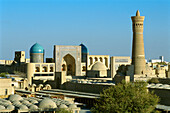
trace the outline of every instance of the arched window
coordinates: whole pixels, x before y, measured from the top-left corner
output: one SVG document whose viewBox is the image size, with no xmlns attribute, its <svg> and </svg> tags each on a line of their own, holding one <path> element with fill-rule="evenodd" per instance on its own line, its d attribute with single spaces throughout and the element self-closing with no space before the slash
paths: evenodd
<svg viewBox="0 0 170 113">
<path fill-rule="evenodd" d="M 103 62 L 102 56 L 101 58 L 100 56 L 100 61 Z"/>
<path fill-rule="evenodd" d="M 66 65 L 64 63 L 62 66 L 62 71 L 66 71 Z"/>
<path fill-rule="evenodd" d="M 53 67 L 50 67 L 50 72 L 53 72 Z"/>
<path fill-rule="evenodd" d="M 97 59 L 99 58 L 95 57 L 95 62 L 99 60 Z"/>
<path fill-rule="evenodd" d="M 105 64 L 107 68 L 108 66 L 108 60 L 105 56 Z"/>
<path fill-rule="evenodd" d="M 42 70 L 42 72 L 47 72 L 47 67 L 44 66 Z"/>
<path fill-rule="evenodd" d="M 43 85 L 41 84 L 39 84 L 38 88 L 39 90 L 43 90 Z"/>
<path fill-rule="evenodd" d="M 38 67 L 36 67 L 35 70 L 35 72 L 40 72 L 40 68 Z"/>
<path fill-rule="evenodd" d="M 90 58 L 90 65 L 94 64 L 93 63 L 93 60 L 91 56 Z"/>
<path fill-rule="evenodd" d="M 45 89 L 50 90 L 51 88 L 51 87 L 48 83 L 45 87 Z"/>
<path fill-rule="evenodd" d="M 82 69 L 82 71 L 86 71 L 86 66 L 83 66 Z"/>
</svg>

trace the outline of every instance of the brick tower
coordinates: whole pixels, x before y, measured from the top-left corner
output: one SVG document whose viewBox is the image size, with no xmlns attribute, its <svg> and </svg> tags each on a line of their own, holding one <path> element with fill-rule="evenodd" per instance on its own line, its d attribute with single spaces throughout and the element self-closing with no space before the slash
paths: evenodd
<svg viewBox="0 0 170 113">
<path fill-rule="evenodd" d="M 144 75 L 145 71 L 145 57 L 144 48 L 143 33 L 143 22 L 145 17 L 144 16 L 140 16 L 140 14 L 139 10 L 137 10 L 136 15 L 137 16 L 132 16 L 131 19 L 132 19 L 133 31 L 133 39 L 132 54 L 132 65 L 134 65 L 134 73 L 135 77 L 139 76 Z"/>
</svg>

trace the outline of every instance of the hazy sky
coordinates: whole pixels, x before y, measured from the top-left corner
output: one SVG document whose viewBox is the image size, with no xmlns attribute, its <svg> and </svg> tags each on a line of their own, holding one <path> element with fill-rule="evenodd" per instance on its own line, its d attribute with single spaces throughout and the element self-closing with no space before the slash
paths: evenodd
<svg viewBox="0 0 170 113">
<path fill-rule="evenodd" d="M 54 45 L 78 45 L 81 43 L 85 44 L 88 47 L 90 54 L 117 56 L 131 56 L 132 34 L 132 25 L 131 16 L 135 15 L 137 10 L 139 9 L 141 15 L 145 16 L 144 25 L 144 42 L 146 59 L 153 58 L 157 58 L 160 56 L 165 56 L 165 60 L 170 61 L 170 0 L 0 0 L 0 59 L 12 60 L 14 57 L 14 52 L 17 50 L 21 50 L 26 51 L 26 57 L 29 58 L 29 50 L 32 45 L 37 42 L 44 47 L 45 51 L 45 57 L 53 57 L 53 51 Z"/>
</svg>

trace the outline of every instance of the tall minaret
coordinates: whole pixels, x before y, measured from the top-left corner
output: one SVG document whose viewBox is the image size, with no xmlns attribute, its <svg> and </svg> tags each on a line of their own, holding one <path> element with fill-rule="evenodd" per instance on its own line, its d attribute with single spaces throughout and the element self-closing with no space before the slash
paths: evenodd
<svg viewBox="0 0 170 113">
<path fill-rule="evenodd" d="M 145 17 L 144 16 L 140 16 L 139 10 L 137 10 L 136 15 L 137 16 L 133 16 L 131 17 L 133 24 L 132 23 L 133 27 L 133 39 L 132 54 L 132 65 L 134 65 L 134 74 L 137 78 L 137 75 L 144 75 L 145 71 L 145 57 L 144 48 L 143 33 L 143 22 Z"/>
</svg>

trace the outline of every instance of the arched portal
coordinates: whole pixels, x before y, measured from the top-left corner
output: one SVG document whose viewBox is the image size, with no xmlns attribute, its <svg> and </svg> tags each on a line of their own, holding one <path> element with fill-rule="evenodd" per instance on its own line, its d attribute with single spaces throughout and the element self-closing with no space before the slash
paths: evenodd
<svg viewBox="0 0 170 113">
<path fill-rule="evenodd" d="M 65 70 L 67 75 L 70 75 L 75 76 L 76 69 L 75 71 L 76 67 L 75 60 L 73 56 L 69 54 L 67 54 L 67 55 L 63 57 L 63 63 L 67 64 L 66 65 L 66 66 Z M 63 66 L 63 64 L 61 65 Z M 64 67 L 62 67 L 62 68 L 63 68 Z"/>
</svg>

